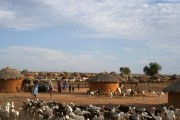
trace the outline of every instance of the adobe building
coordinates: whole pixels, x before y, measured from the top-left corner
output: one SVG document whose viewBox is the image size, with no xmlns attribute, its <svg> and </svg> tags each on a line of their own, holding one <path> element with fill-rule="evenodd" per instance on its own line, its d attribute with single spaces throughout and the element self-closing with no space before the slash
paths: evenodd
<svg viewBox="0 0 180 120">
<path fill-rule="evenodd" d="M 180 98 L 180 80 L 177 80 L 171 84 L 163 89 L 163 92 L 168 92 L 168 103 L 169 105 L 173 105 L 175 107 L 180 108 L 180 102 L 179 104 Z"/>
<path fill-rule="evenodd" d="M 99 90 L 101 91 L 100 94 L 108 95 L 110 92 L 116 92 L 118 87 L 119 87 L 119 80 L 117 78 L 106 72 L 102 73 L 100 73 L 90 79 L 89 80 L 89 90 Z"/>
<path fill-rule="evenodd" d="M 20 91 L 17 91 L 21 89 L 22 82 L 24 77 L 24 75 L 23 75 L 18 71 L 16 69 L 12 69 L 8 67 L 7 68 L 3 68 L 0 72 L 0 92 L 13 93 L 18 92 Z"/>
</svg>

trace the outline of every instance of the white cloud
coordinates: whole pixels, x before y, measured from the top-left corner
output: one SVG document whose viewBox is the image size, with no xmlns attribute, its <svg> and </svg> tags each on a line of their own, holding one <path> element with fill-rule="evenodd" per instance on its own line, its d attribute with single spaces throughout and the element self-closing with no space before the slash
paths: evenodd
<svg viewBox="0 0 180 120">
<path fill-rule="evenodd" d="M 8 28 L 12 28 L 20 30 L 36 29 L 49 26 L 57 26 L 70 23 L 79 24 L 96 32 L 92 34 L 92 33 L 86 34 L 91 37 L 101 38 L 108 38 L 110 39 L 115 38 L 120 40 L 124 40 L 145 41 L 151 46 L 157 46 L 157 44 L 161 44 L 161 49 L 166 49 L 169 44 L 173 44 L 173 46 L 170 50 L 177 53 L 177 49 L 180 45 L 179 41 L 180 37 L 179 35 L 180 31 L 180 4 L 178 0 L 160 0 L 156 1 L 150 0 L 130 0 L 126 1 L 120 0 L 71 0 L 55 0 L 51 1 L 39 0 L 30 0 L 25 2 L 18 0 L 13 1 L 1 1 L 0 8 L 0 27 Z"/>
<path fill-rule="evenodd" d="M 114 38 L 113 37 L 129 39 L 136 39 L 143 40 L 149 38 L 156 38 L 160 37 L 160 38 L 164 36 L 166 38 L 174 36 L 179 38 L 177 34 L 179 30 L 180 19 L 179 15 L 180 5 L 179 3 L 173 3 L 174 1 L 170 2 L 160 3 L 156 3 L 152 4 L 144 0 L 140 0 L 136 1 L 132 0 L 125 1 L 113 0 L 114 1 L 104 0 L 99 1 L 93 0 L 85 0 L 87 1 L 79 0 L 60 0 L 62 1 L 56 0 L 51 1 L 37 0 L 39 1 L 30 0 L 30 4 L 33 9 L 28 9 L 28 4 L 24 4 L 20 2 L 14 3 L 16 2 L 8 2 L 2 6 L 8 10 L 8 11 L 12 12 L 16 15 L 10 23 L 15 20 L 20 22 L 18 23 L 27 24 L 28 19 L 32 20 L 31 24 L 35 26 L 39 27 L 39 21 L 46 23 L 50 22 L 55 21 L 57 22 L 48 24 L 63 24 L 62 22 L 71 22 L 83 24 L 85 26 L 95 30 L 98 32 L 98 35 L 101 35 Z M 17 5 L 19 9 L 11 8 L 7 6 L 13 5 L 13 4 Z M 31 28 L 31 25 L 21 25 L 27 28 Z M 18 29 L 18 26 L 13 26 Z M 169 32 L 172 34 L 165 34 Z M 25 20 L 20 20 L 24 18 Z M 21 19 L 18 17 L 22 17 Z"/>
<path fill-rule="evenodd" d="M 37 71 L 42 71 L 46 70 L 51 71 L 68 71 L 75 72 L 73 71 L 88 72 L 100 72 L 105 70 L 109 71 L 113 71 L 115 66 L 116 65 L 111 64 L 112 66 L 108 66 L 111 65 L 108 63 L 112 63 L 117 60 L 116 57 L 108 55 L 104 55 L 98 52 L 98 54 L 97 55 L 89 53 L 84 53 L 74 54 L 68 53 L 58 50 L 47 49 L 43 48 L 27 47 L 13 46 L 15 47 L 9 47 L 2 50 L 2 48 L 0 51 L 1 55 L 0 59 L 1 63 L 5 63 L 1 65 L 13 66 L 17 68 L 18 69 L 28 69 Z M 0 66 L 3 67 L 7 67 L 5 66 Z"/>
</svg>

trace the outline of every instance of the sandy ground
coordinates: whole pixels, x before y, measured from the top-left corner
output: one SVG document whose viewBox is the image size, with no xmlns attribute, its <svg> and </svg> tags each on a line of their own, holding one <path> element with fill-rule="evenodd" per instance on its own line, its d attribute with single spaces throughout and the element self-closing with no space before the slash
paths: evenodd
<svg viewBox="0 0 180 120">
<path fill-rule="evenodd" d="M 105 95 L 97 96 L 90 96 L 86 95 L 87 88 L 81 88 L 79 91 L 77 90 L 74 91 L 74 93 L 69 93 L 68 91 L 64 91 L 61 93 L 56 93 L 58 92 L 53 93 L 52 97 L 51 98 L 49 93 L 39 93 L 37 97 L 39 99 L 41 99 L 45 101 L 54 101 L 60 103 L 66 103 L 68 104 L 72 102 L 75 104 L 82 105 L 88 105 L 90 104 L 98 106 L 104 105 L 107 106 L 112 106 L 120 104 L 127 105 L 134 105 L 138 107 L 146 107 L 144 108 L 149 109 L 153 106 L 156 106 L 167 103 L 167 95 L 166 93 L 164 97 L 153 96 L 155 97 L 147 96 L 144 98 L 141 96 L 135 96 L 135 98 L 132 98 L 128 97 L 124 98 L 120 96 L 115 96 L 112 98 L 109 97 L 111 96 L 103 96 Z M 6 104 L 8 102 L 14 101 L 15 103 L 15 108 L 18 109 L 22 106 L 22 101 L 28 98 L 33 99 L 34 99 L 31 93 L 26 92 L 28 93 L 0 93 L 0 105 Z"/>
</svg>

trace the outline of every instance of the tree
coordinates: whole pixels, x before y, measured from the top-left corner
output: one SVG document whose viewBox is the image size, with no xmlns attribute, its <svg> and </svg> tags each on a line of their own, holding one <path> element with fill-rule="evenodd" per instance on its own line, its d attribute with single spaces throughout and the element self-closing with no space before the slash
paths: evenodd
<svg viewBox="0 0 180 120">
<path fill-rule="evenodd" d="M 144 73 L 151 76 L 151 75 L 158 74 L 161 69 L 161 67 L 158 63 L 154 62 L 155 63 L 149 63 L 149 66 L 146 65 L 143 70 Z"/>
<path fill-rule="evenodd" d="M 129 75 L 131 73 L 131 69 L 130 71 L 129 67 L 120 67 L 120 71 L 122 75 L 123 74 Z"/>
</svg>

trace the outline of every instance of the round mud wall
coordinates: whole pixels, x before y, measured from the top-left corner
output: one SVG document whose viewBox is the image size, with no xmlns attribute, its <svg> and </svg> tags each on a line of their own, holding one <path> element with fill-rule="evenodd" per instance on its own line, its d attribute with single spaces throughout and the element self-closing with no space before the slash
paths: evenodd
<svg viewBox="0 0 180 120">
<path fill-rule="evenodd" d="M 0 92 L 13 93 L 18 92 L 17 89 L 20 90 L 22 83 L 23 80 L 21 79 L 17 80 L 0 80 Z"/>
<path fill-rule="evenodd" d="M 171 105 L 172 105 L 177 108 L 180 108 L 180 102 L 179 104 L 180 98 L 180 93 L 176 92 L 170 92 L 172 93 L 168 93 L 168 104 Z"/>
<path fill-rule="evenodd" d="M 110 92 L 116 92 L 118 87 L 118 83 L 100 83 L 90 82 L 89 85 L 89 90 L 101 90 L 101 94 L 108 95 L 109 95 Z"/>
</svg>

